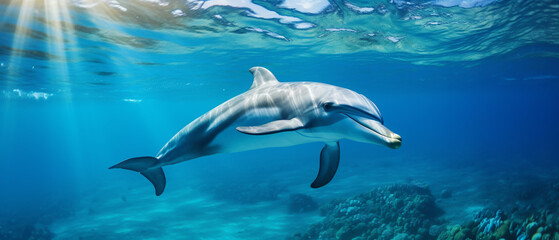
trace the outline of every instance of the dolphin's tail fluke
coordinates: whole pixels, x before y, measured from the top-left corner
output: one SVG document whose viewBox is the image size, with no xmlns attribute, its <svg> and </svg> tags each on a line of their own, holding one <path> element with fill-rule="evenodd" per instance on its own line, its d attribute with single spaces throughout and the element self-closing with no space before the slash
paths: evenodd
<svg viewBox="0 0 559 240">
<path fill-rule="evenodd" d="M 132 158 L 121 162 L 109 168 L 109 169 L 118 168 L 130 170 L 135 171 L 140 173 L 150 181 L 153 185 L 157 196 L 161 195 L 164 190 L 166 183 L 166 179 L 163 171 L 161 167 L 152 168 L 158 163 L 158 159 L 153 157 L 139 157 L 135 158 Z"/>
</svg>

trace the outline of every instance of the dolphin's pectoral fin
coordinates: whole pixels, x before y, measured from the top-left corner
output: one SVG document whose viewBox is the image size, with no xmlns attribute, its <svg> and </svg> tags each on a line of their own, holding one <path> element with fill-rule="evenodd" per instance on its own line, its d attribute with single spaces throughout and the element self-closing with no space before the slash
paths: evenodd
<svg viewBox="0 0 559 240">
<path fill-rule="evenodd" d="M 318 175 L 314 181 L 311 185 L 312 188 L 319 188 L 327 184 L 331 181 L 335 174 L 337 170 L 339 163 L 340 156 L 340 152 L 339 141 L 334 143 L 327 143 L 323 148 L 320 155 L 320 167 Z"/>
<path fill-rule="evenodd" d="M 153 157 L 138 157 L 136 158 L 132 158 L 121 162 L 109 168 L 110 169 L 118 168 L 130 170 L 134 171 L 139 172 L 150 181 L 153 185 L 155 189 L 157 196 L 161 195 L 165 187 L 166 183 L 166 179 L 163 171 L 161 167 L 151 168 L 158 163 L 158 159 Z"/>
<path fill-rule="evenodd" d="M 263 125 L 257 126 L 245 126 L 237 127 L 236 130 L 242 133 L 253 135 L 261 135 L 272 134 L 287 131 L 293 131 L 304 127 L 303 123 L 297 118 L 294 118 L 289 120 L 279 120 L 267 123 Z"/>
</svg>

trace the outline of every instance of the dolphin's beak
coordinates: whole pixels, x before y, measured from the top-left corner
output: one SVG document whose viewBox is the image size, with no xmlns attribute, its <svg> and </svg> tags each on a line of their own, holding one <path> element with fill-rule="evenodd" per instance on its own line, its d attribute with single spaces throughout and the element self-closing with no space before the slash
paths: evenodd
<svg viewBox="0 0 559 240">
<path fill-rule="evenodd" d="M 360 116 L 351 115 L 346 113 L 347 118 L 348 117 L 368 130 L 368 132 L 373 133 L 375 137 L 375 140 L 379 139 L 381 144 L 391 148 L 396 149 L 400 147 L 402 143 L 402 138 L 397 134 L 391 131 L 378 121 Z"/>
<path fill-rule="evenodd" d="M 397 149 L 397 148 L 401 147 L 402 143 L 402 139 L 401 136 L 395 133 L 391 133 L 393 134 L 393 137 L 391 145 L 389 147 L 393 149 Z"/>
<path fill-rule="evenodd" d="M 374 143 L 384 145 L 393 149 L 396 149 L 400 147 L 402 143 L 402 138 L 397 134 L 386 128 L 383 124 L 383 120 L 379 112 L 372 112 L 368 109 L 361 108 L 357 106 L 353 106 L 341 104 L 334 104 L 327 106 L 326 111 L 335 111 L 343 114 L 361 126 L 364 134 L 359 138 L 365 142 Z"/>
</svg>

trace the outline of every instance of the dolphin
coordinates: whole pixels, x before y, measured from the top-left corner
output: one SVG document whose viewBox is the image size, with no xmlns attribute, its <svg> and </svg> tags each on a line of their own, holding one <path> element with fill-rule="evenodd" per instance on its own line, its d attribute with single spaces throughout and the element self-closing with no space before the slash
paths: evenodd
<svg viewBox="0 0 559 240">
<path fill-rule="evenodd" d="M 382 145 L 395 149 L 401 146 L 401 137 L 384 126 L 383 119 L 377 106 L 366 97 L 351 90 L 327 84 L 312 82 L 279 82 L 270 71 L 262 67 L 254 67 L 249 70 L 254 77 L 251 89 L 225 102 L 191 122 L 172 137 L 164 146 L 155 157 L 136 157 L 121 162 L 108 169 L 119 168 L 139 172 L 153 184 L 157 196 L 162 194 L 167 183 L 162 167 L 201 157 L 219 153 L 231 153 L 271 147 L 282 147 L 315 142 L 324 142 L 325 144 L 320 154 L 320 168 L 317 176 L 311 185 L 312 188 L 319 188 L 330 182 L 337 170 L 340 157 L 339 140 L 344 139 L 367 143 Z"/>
</svg>

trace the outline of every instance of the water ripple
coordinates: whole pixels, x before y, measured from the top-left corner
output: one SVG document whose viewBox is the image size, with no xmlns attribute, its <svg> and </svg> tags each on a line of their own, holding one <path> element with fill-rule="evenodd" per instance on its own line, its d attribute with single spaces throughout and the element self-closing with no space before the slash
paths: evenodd
<svg viewBox="0 0 559 240">
<path fill-rule="evenodd" d="M 0 4 L 0 12 L 4 12 L 4 22 L 0 28 L 1 34 L 14 34 L 42 41 L 60 41 L 60 35 L 53 36 L 49 28 L 58 25 L 62 26 L 63 40 L 71 46 L 71 36 L 76 34 L 78 43 L 85 40 L 127 47 L 138 52 L 186 54 L 193 51 L 224 51 L 245 49 L 262 50 L 307 48 L 306 54 L 330 54 L 372 52 L 381 54 L 398 53 L 392 58 L 422 64 L 438 64 L 457 61 L 474 61 L 497 55 L 502 55 L 520 47 L 532 44 L 557 44 L 559 32 L 559 9 L 553 0 L 500 1 L 490 0 L 440 0 L 432 1 L 420 0 L 330 1 L 326 0 L 254 2 L 249 0 L 186 0 L 143 0 L 139 1 L 109 0 L 67 0 L 71 18 L 60 23 L 46 19 L 41 1 L 35 3 L 34 27 L 18 25 L 18 9 L 25 8 L 16 2 L 8 6 Z M 3 47 L 2 54 L 9 52 L 24 56 L 48 60 L 56 57 L 54 52 L 39 53 L 13 47 Z M 238 34 L 253 32 L 265 37 L 253 38 L 254 34 Z"/>
</svg>

